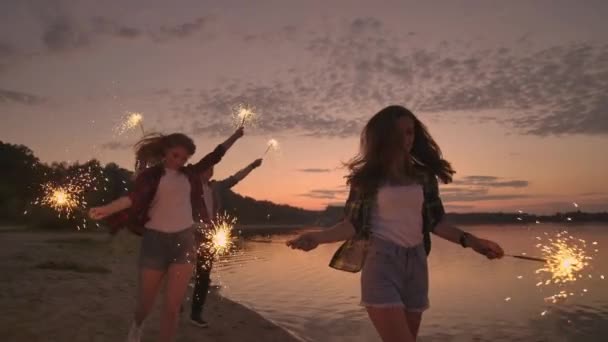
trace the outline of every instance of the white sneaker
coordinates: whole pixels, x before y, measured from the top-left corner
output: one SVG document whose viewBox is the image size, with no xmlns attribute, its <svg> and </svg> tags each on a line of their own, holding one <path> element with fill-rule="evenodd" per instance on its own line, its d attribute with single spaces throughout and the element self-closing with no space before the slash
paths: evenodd
<svg viewBox="0 0 608 342">
<path fill-rule="evenodd" d="M 140 342 L 142 334 L 142 328 L 143 324 L 138 326 L 137 326 L 135 322 L 133 322 L 129 331 L 128 337 L 127 338 L 127 342 Z"/>
</svg>

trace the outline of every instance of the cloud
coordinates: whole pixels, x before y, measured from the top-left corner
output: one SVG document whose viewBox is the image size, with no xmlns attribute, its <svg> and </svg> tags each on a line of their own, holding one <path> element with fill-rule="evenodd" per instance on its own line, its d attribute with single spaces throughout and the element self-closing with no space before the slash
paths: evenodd
<svg viewBox="0 0 608 342">
<path fill-rule="evenodd" d="M 608 46 L 576 42 L 536 49 L 519 46 L 493 48 L 458 47 L 446 43 L 422 48 L 420 44 L 407 44 L 407 39 L 414 39 L 389 30 L 378 19 L 360 18 L 351 22 L 349 29 L 342 32 L 317 34 L 310 41 L 308 48 L 312 54 L 329 62 L 324 66 L 323 74 L 335 73 L 334 81 L 344 86 L 342 93 L 353 101 L 386 104 L 393 102 L 404 104 L 417 112 L 432 113 L 451 111 L 466 111 L 470 120 L 482 123 L 493 121 L 507 126 L 522 134 L 542 135 L 563 134 L 608 134 L 608 126 L 605 111 L 608 105 Z M 509 113 L 506 117 L 486 116 L 487 110 L 503 110 Z M 331 83 L 319 81 L 318 86 L 329 90 Z"/>
<path fill-rule="evenodd" d="M 441 188 L 442 199 L 446 202 L 467 202 L 493 200 L 503 200 L 527 198 L 531 195 L 518 193 L 514 194 L 494 193 L 492 191 L 508 188 L 519 189 L 528 187 L 529 182 L 524 180 L 506 180 L 499 177 L 480 175 L 473 175 L 457 179 L 449 185 Z"/>
<path fill-rule="evenodd" d="M 304 197 L 319 199 L 337 200 L 340 199 L 345 198 L 348 193 L 348 189 L 341 188 L 339 189 L 314 189 L 304 194 L 300 194 L 299 196 Z"/>
<path fill-rule="evenodd" d="M 332 171 L 331 169 L 315 168 L 307 168 L 305 169 L 298 169 L 297 171 L 301 172 L 310 173 L 327 173 Z"/>
<path fill-rule="evenodd" d="M 0 89 L 0 104 L 8 104 L 13 103 L 27 105 L 39 105 L 44 103 L 47 101 L 46 99 L 36 95 L 12 90 Z"/>
<path fill-rule="evenodd" d="M 129 143 L 123 142 L 114 141 L 110 142 L 104 143 L 101 146 L 102 149 L 113 150 L 115 151 L 118 150 L 132 149 L 135 145 L 133 143 Z"/>
<path fill-rule="evenodd" d="M 7 42 L 0 41 L 0 59 L 11 57 L 16 52 L 15 47 L 11 44 Z"/>
<path fill-rule="evenodd" d="M 189 37 L 198 32 L 202 30 L 207 22 L 208 22 L 208 18 L 202 17 L 198 17 L 192 21 L 171 26 L 160 26 L 160 35 L 164 38 L 184 38 Z"/>
<path fill-rule="evenodd" d="M 302 58 L 313 63 L 291 63 L 278 70 L 274 79 L 255 83 L 241 80 L 228 81 L 187 104 L 181 105 L 184 121 L 189 122 L 202 110 L 208 112 L 206 124 L 198 126 L 194 133 L 226 133 L 230 128 L 229 123 L 222 121 L 231 105 L 242 102 L 259 104 L 265 111 L 259 133 L 270 133 L 290 131 L 309 136 L 332 137 L 351 137 L 359 134 L 364 123 L 382 107 L 394 103 L 403 104 L 421 115 L 424 120 L 430 117 L 454 121 L 462 119 L 481 124 L 491 122 L 505 126 L 517 133 L 534 135 L 577 134 L 608 134 L 608 122 L 605 111 L 608 106 L 608 46 L 578 42 L 535 48 L 530 44 L 478 49 L 472 42 L 428 44 L 419 44 L 422 35 L 393 31 L 378 18 L 362 17 L 343 22 L 340 29 L 320 31 L 291 27 L 289 39 L 280 28 L 276 33 L 247 34 L 251 44 L 282 39 L 299 47 L 304 46 L 310 58 Z M 449 111 L 461 113 L 456 119 L 442 114 Z M 487 114 L 489 110 L 508 114 L 502 116 Z"/>
<path fill-rule="evenodd" d="M 462 205 L 447 204 L 445 207 L 446 211 L 463 210 L 468 210 L 473 209 L 476 207 L 473 205 Z"/>
<path fill-rule="evenodd" d="M 55 18 L 44 30 L 41 39 L 47 48 L 52 51 L 59 51 L 77 48 L 85 46 L 90 43 L 90 38 L 88 33 L 82 30 L 71 19 L 61 16 Z"/>
<path fill-rule="evenodd" d="M 226 119 L 226 115 L 235 104 L 242 103 L 255 104 L 257 108 L 261 108 L 259 114 L 262 119 L 257 125 L 256 132 L 263 134 L 283 133 L 287 131 L 307 135 L 319 137 L 349 137 L 359 133 L 364 121 L 363 117 L 346 119 L 333 114 L 328 105 L 331 101 L 324 103 L 310 100 L 325 96 L 320 89 L 313 87 L 314 79 L 304 81 L 275 81 L 272 86 L 264 85 L 247 84 L 243 86 L 240 82 L 231 82 L 210 91 L 204 91 L 192 102 L 184 101 L 184 97 L 175 101 L 176 105 L 174 110 L 182 116 L 182 127 L 177 129 L 195 135 L 203 134 L 216 135 L 223 135 L 233 130 L 231 123 Z M 197 120 L 202 117 L 202 121 Z"/>
<path fill-rule="evenodd" d="M 53 15 L 44 17 L 41 40 L 50 52 L 66 51 L 86 47 L 101 42 L 105 38 L 128 39 L 137 39 L 146 37 L 155 42 L 166 42 L 171 40 L 188 38 L 201 31 L 209 20 L 205 17 L 199 17 L 190 21 L 173 25 L 165 25 L 146 30 L 123 24 L 116 20 L 101 16 L 94 16 L 87 20 L 72 15 L 67 11 L 58 11 Z"/>
<path fill-rule="evenodd" d="M 447 188 L 442 190 L 441 198 L 445 202 L 470 202 L 494 200 L 503 200 L 518 199 L 529 198 L 532 196 L 525 194 L 491 194 L 487 188 Z"/>
<path fill-rule="evenodd" d="M 501 188 L 509 187 L 512 188 L 519 188 L 526 187 L 529 185 L 529 181 L 519 180 L 513 180 L 505 181 L 501 180 L 497 177 L 491 176 L 467 176 L 463 178 L 455 180 L 452 184 L 454 185 L 473 186 L 479 186 Z"/>
<path fill-rule="evenodd" d="M 131 39 L 139 37 L 142 35 L 142 31 L 135 28 L 129 27 L 121 27 L 116 30 L 115 35 L 119 37 Z"/>
</svg>

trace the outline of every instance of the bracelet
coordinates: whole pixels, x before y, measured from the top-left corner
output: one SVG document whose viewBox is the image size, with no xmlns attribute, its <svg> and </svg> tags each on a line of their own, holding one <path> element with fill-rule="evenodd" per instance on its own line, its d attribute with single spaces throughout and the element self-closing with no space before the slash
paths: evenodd
<svg viewBox="0 0 608 342">
<path fill-rule="evenodd" d="M 466 232 L 463 232 L 460 237 L 459 240 L 459 242 L 463 248 L 467 248 L 468 247 L 467 242 L 468 238 L 472 235 Z"/>
</svg>

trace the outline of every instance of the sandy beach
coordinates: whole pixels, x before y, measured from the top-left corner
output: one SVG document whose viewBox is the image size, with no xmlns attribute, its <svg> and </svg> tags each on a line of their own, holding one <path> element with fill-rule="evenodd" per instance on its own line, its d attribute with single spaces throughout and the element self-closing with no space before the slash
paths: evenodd
<svg viewBox="0 0 608 342">
<path fill-rule="evenodd" d="M 136 274 L 136 257 L 138 249 L 138 238 L 124 231 L 111 240 L 105 233 L 87 232 L 67 232 L 29 231 L 3 228 L 0 233 L 0 335 L 4 341 L 121 341 L 125 339 L 135 302 Z M 211 328 L 203 329 L 192 326 L 187 319 L 187 311 L 182 316 L 177 341 L 278 341 L 287 342 L 296 340 L 284 330 L 243 306 L 221 297 L 217 292 L 211 292 L 205 311 L 205 317 Z M 163 297 L 158 297 L 154 312 L 146 322 L 143 342 L 157 341 L 160 305 Z"/>
</svg>

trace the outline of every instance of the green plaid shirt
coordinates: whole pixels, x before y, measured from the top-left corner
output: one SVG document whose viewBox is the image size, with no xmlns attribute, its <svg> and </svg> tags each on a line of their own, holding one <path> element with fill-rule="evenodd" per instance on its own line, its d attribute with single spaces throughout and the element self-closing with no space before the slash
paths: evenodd
<svg viewBox="0 0 608 342">
<path fill-rule="evenodd" d="M 367 252 L 368 245 L 371 234 L 371 214 L 373 206 L 376 201 L 377 190 L 369 193 L 363 193 L 356 190 L 351 187 L 350 193 L 345 206 L 344 213 L 344 217 L 350 220 L 355 228 L 356 232 L 355 236 L 341 245 L 332 258 L 329 266 L 336 269 L 349 272 L 359 272 L 362 268 Z M 424 244 L 427 255 L 430 253 L 431 243 L 430 234 L 441 220 L 445 213 L 442 202 L 439 196 L 439 191 L 437 179 L 434 175 L 425 170 L 421 167 L 417 167 L 416 172 L 419 182 L 423 187 L 424 200 L 421 214 L 423 217 L 423 229 Z"/>
</svg>

